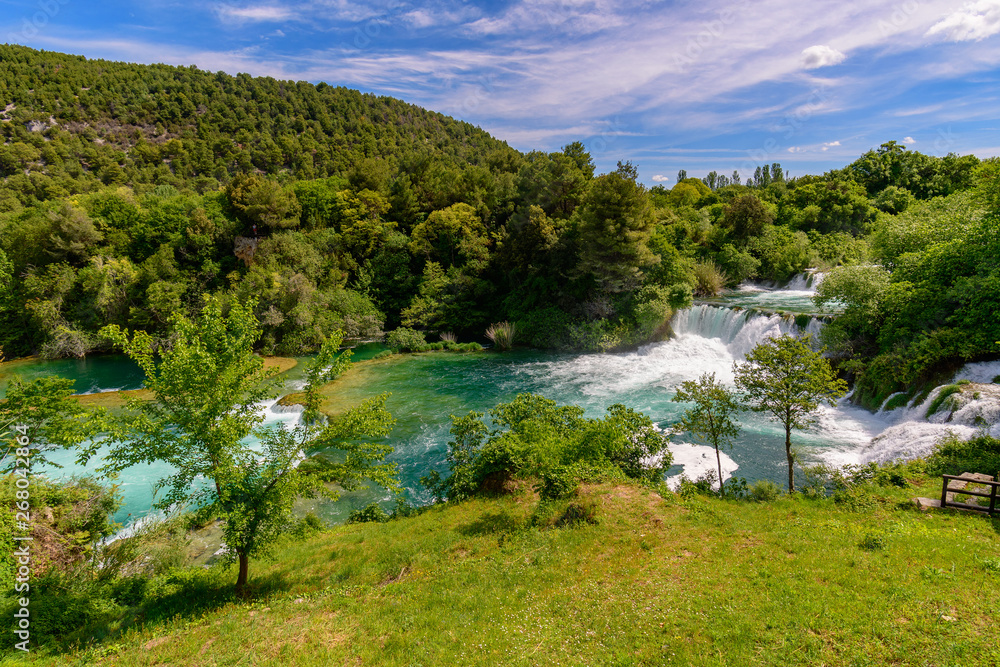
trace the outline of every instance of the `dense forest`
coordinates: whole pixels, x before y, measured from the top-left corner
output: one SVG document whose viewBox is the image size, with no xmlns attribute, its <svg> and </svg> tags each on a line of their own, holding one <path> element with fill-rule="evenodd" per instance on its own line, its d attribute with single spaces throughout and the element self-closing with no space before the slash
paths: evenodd
<svg viewBox="0 0 1000 667">
<path fill-rule="evenodd" d="M 913 390 L 956 362 L 995 355 L 1000 335 L 999 163 L 970 156 L 930 157 L 890 141 L 827 175 L 790 178 L 779 164 L 763 165 L 743 183 L 739 173 L 690 178 L 682 170 L 674 187 L 643 187 L 631 162 L 601 175 L 581 142 L 554 152 L 520 153 L 471 125 L 396 100 L 329 86 L 171 67 L 116 63 L 0 45 L 0 177 L 0 342 L 6 355 L 78 356 L 111 349 L 96 333 L 109 323 L 165 336 L 174 314 L 196 315 L 211 294 L 230 302 L 252 303 L 262 328 L 261 352 L 291 354 L 312 351 L 339 328 L 351 339 L 373 338 L 395 329 L 399 341 L 450 334 L 477 340 L 492 322 L 516 322 L 520 343 L 541 347 L 603 351 L 623 349 L 668 335 L 673 311 L 746 280 L 783 282 L 810 266 L 829 271 L 818 300 L 846 303 L 846 311 L 823 335 L 841 371 L 857 381 L 856 399 L 873 406 L 896 390 Z"/>
</svg>

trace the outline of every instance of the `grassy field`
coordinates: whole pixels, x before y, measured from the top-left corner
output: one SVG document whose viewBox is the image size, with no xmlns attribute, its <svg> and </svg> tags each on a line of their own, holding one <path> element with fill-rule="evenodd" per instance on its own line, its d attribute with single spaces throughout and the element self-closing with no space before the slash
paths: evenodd
<svg viewBox="0 0 1000 667">
<path fill-rule="evenodd" d="M 569 501 L 541 506 L 528 488 L 518 495 L 435 507 L 419 515 L 387 523 L 342 526 L 284 546 L 275 562 L 252 564 L 253 601 L 235 601 L 228 595 L 234 572 L 202 570 L 201 580 L 178 584 L 176 595 L 187 596 L 188 611 L 166 619 L 149 610 L 90 645 L 67 653 L 13 658 L 11 664 L 185 665 L 785 665 L 1000 665 L 1000 521 L 952 511 L 925 513 L 910 508 L 908 497 L 933 494 L 936 481 L 922 489 L 881 489 L 840 503 L 795 497 L 760 503 L 659 495 L 640 487 L 603 485 L 585 488 L 574 502 L 593 514 L 596 523 L 557 526 Z"/>
</svg>

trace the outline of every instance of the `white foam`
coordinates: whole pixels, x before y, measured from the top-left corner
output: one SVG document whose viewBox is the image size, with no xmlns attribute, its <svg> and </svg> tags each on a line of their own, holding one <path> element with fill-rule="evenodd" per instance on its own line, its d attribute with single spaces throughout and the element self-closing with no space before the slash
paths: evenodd
<svg viewBox="0 0 1000 667">
<path fill-rule="evenodd" d="M 718 476 L 718 463 L 715 449 L 711 446 L 677 442 L 672 442 L 667 446 L 673 457 L 672 464 L 682 466 L 682 472 L 664 479 L 669 487 L 676 490 L 679 485 L 681 477 L 685 476 L 691 480 L 695 480 L 710 472 L 715 472 Z M 722 468 L 723 482 L 731 477 L 739 467 L 737 463 L 725 453 L 720 451 L 719 456 Z"/>
<path fill-rule="evenodd" d="M 996 361 L 967 363 L 956 374 L 952 381 L 957 382 L 961 380 L 968 380 L 972 382 L 986 384 L 993 383 L 993 378 L 997 377 L 1000 373 L 1000 360 Z"/>
</svg>

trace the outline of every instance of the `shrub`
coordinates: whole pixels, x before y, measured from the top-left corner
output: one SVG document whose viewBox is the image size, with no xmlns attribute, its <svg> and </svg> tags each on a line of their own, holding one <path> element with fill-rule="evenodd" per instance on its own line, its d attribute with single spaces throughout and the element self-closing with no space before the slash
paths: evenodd
<svg viewBox="0 0 1000 667">
<path fill-rule="evenodd" d="M 926 466 L 927 473 L 931 475 L 951 474 L 956 475 L 966 472 L 977 472 L 993 475 L 1000 474 L 1000 440 L 985 435 L 964 441 L 954 436 L 948 436 L 937 444 L 936 448 L 927 459 Z"/>
<path fill-rule="evenodd" d="M 448 459 L 452 475 L 445 479 L 434 470 L 420 481 L 439 499 L 460 500 L 480 491 L 503 492 L 512 479 L 540 478 L 545 497 L 565 497 L 581 480 L 621 476 L 655 484 L 672 461 L 664 437 L 654 429 L 648 417 L 619 405 L 612 405 L 603 419 L 584 418 L 583 409 L 576 406 L 559 406 L 553 401 L 537 395 L 520 394 L 511 402 L 498 404 L 490 413 L 493 429 L 482 421 L 483 413 L 471 412 L 463 417 L 453 417 L 451 432 L 456 438 L 449 445 Z M 653 466 L 646 463 L 656 456 L 659 462 Z"/>
<path fill-rule="evenodd" d="M 570 502 L 562 516 L 556 521 L 556 525 L 561 527 L 566 526 L 571 527 L 583 524 L 597 524 L 597 504 L 592 500 L 586 501 L 576 501 Z"/>
<path fill-rule="evenodd" d="M 349 515 L 347 523 L 351 524 L 356 523 L 374 522 L 383 523 L 390 519 L 390 515 L 383 510 L 381 506 L 374 502 L 363 508 L 351 511 Z"/>
<path fill-rule="evenodd" d="M 400 327 L 388 334 L 387 339 L 387 343 L 392 350 L 403 351 L 419 351 L 427 346 L 425 338 L 423 333 L 407 327 Z"/>
<path fill-rule="evenodd" d="M 508 321 L 492 324 L 486 329 L 485 336 L 491 341 L 501 350 L 508 350 L 512 348 L 516 334 L 516 325 Z"/>
<path fill-rule="evenodd" d="M 695 293 L 700 296 L 717 296 L 728 282 L 728 278 L 723 270 L 711 260 L 706 260 L 695 264 L 694 271 L 696 282 Z"/>
<path fill-rule="evenodd" d="M 755 481 L 750 487 L 749 492 L 749 498 L 757 502 L 770 502 L 776 500 L 781 494 L 781 490 L 779 486 L 770 480 L 762 480 Z"/>
<path fill-rule="evenodd" d="M 439 334 L 439 336 L 441 341 L 447 343 L 457 343 L 457 337 L 454 333 L 450 332 L 443 332 Z"/>
<path fill-rule="evenodd" d="M 391 350 L 385 350 L 375 355 L 372 359 L 381 359 L 393 356 L 396 353 Z"/>
<path fill-rule="evenodd" d="M 867 532 L 859 543 L 859 547 L 868 551 L 878 551 L 886 549 L 888 545 L 887 539 L 885 535 L 877 532 Z"/>
</svg>

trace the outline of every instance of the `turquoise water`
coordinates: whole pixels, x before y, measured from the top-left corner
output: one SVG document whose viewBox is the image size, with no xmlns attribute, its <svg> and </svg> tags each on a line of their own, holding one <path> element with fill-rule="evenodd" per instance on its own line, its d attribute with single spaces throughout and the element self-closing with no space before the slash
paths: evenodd
<svg viewBox="0 0 1000 667">
<path fill-rule="evenodd" d="M 540 393 L 561 403 L 581 405 L 589 416 L 600 416 L 613 403 L 621 403 L 645 413 L 667 431 L 686 407 L 671 400 L 680 383 L 710 371 L 727 384 L 733 381 L 732 365 L 764 337 L 799 332 L 791 319 L 701 304 L 674 317 L 675 338 L 622 354 L 566 354 L 521 350 L 505 353 L 428 353 L 368 361 L 385 348 L 377 343 L 360 346 L 354 352 L 355 367 L 335 384 L 336 409 L 348 408 L 375 394 L 390 392 L 387 406 L 397 422 L 388 442 L 396 449 L 391 458 L 399 467 L 401 480 L 412 502 L 423 503 L 429 500 L 418 479 L 434 467 L 444 473 L 451 415 L 463 415 L 472 410 L 484 412 L 522 392 Z M 838 461 L 861 449 L 887 425 L 865 411 L 844 404 L 821 409 L 816 430 L 794 435 L 805 461 Z M 781 427 L 752 412 L 742 415 L 743 432 L 724 460 L 724 474 L 783 482 L 787 476 Z M 88 392 L 139 388 L 142 379 L 138 369 L 124 357 L 108 356 L 79 361 L 17 362 L 0 366 L 0 382 L 15 372 L 31 377 L 47 373 L 76 378 L 78 390 Z M 118 481 L 126 503 L 115 519 L 125 522 L 149 512 L 153 482 L 170 472 L 164 464 L 130 468 Z M 693 478 L 715 467 L 714 451 L 677 435 L 671 448 L 675 463 L 668 476 L 684 472 Z M 336 505 L 317 503 L 311 508 L 332 521 L 343 519 L 348 511 L 374 500 L 389 501 L 388 493 L 378 490 L 349 494 Z M 93 473 L 96 461 L 85 468 L 75 465 L 71 452 L 61 452 L 52 457 L 66 466 L 62 471 L 49 471 L 52 476 Z M 275 412 L 270 401 L 260 406 L 266 423 L 292 425 L 299 415 Z M 283 375 L 286 392 L 301 388 L 305 362 Z M 814 321 L 808 329 L 814 334 L 820 323 Z"/>
</svg>

